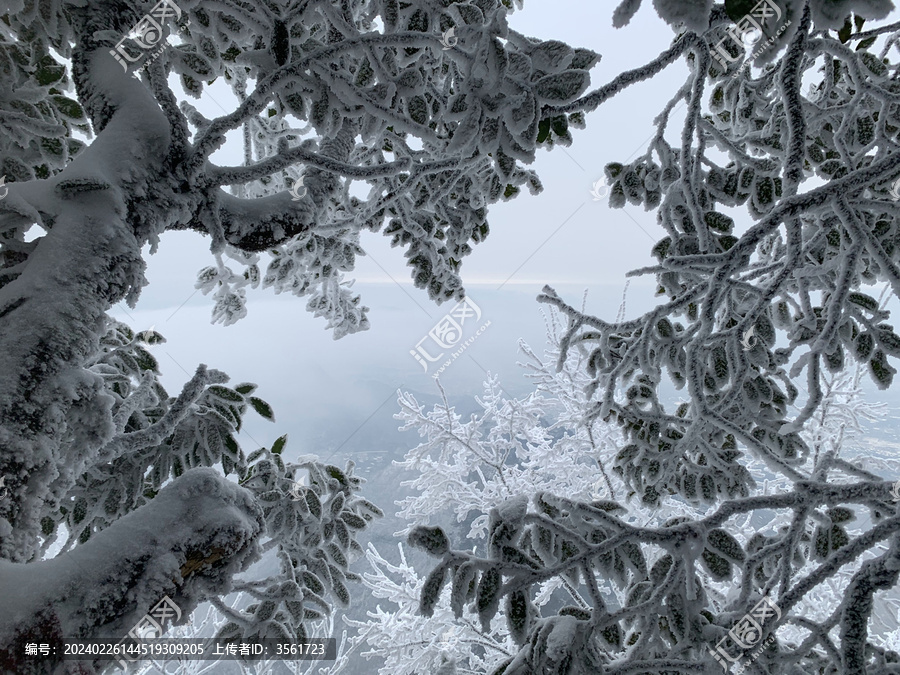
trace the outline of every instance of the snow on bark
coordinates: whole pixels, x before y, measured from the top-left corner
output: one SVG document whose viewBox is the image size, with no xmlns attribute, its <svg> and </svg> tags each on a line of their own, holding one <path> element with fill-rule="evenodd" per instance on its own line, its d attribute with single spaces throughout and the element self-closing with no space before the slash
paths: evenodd
<svg viewBox="0 0 900 675">
<path fill-rule="evenodd" d="M 61 173 L 25 193 L 48 222 L 39 222 L 47 231 L 31 253 L 21 274 L 0 289 L 0 312 L 3 316 L 0 344 L 0 472 L 5 475 L 13 498 L 0 504 L 0 558 L 27 561 L 35 549 L 41 503 L 60 499 L 75 478 L 72 474 L 51 489 L 63 466 L 80 467 L 111 437 L 110 398 L 103 394 L 100 379 L 82 369 L 85 359 L 97 349 L 97 336 L 103 332 L 105 311 L 142 284 L 144 266 L 140 252 L 141 244 L 127 221 L 127 195 L 161 169 L 160 153 L 168 146 L 168 125 L 147 91 L 119 70 L 108 56 L 97 50 L 84 56 L 85 68 L 93 68 L 94 78 L 85 95 L 89 106 L 100 107 L 112 116 L 102 120 L 104 132 Z M 73 432 L 87 433 L 73 458 L 59 456 L 60 443 Z"/>
<path fill-rule="evenodd" d="M 0 592 L 5 608 L 0 625 L 0 666 L 22 674 L 30 673 L 28 659 L 23 658 L 25 642 L 50 642 L 58 656 L 62 654 L 61 639 L 109 638 L 115 641 L 125 636 L 132 626 L 166 594 L 174 600 L 181 610 L 184 623 L 198 603 L 207 598 L 229 593 L 233 575 L 243 570 L 259 557 L 258 539 L 265 528 L 261 509 L 250 492 L 221 477 L 215 470 L 205 468 L 189 471 L 159 492 L 150 504 L 124 517 L 71 552 L 55 559 L 27 564 L 0 561 Z"/>
</svg>

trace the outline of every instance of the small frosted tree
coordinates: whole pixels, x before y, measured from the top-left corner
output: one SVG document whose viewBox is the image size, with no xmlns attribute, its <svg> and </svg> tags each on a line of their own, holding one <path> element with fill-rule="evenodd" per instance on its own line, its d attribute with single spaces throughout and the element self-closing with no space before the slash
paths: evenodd
<svg viewBox="0 0 900 675">
<path fill-rule="evenodd" d="M 523 399 L 508 400 L 499 392 L 497 378 L 489 378 L 477 403 L 482 410 L 465 421 L 445 400 L 428 412 L 407 393 L 400 394 L 402 428 L 417 431 L 425 440 L 399 464 L 413 472 L 413 494 L 397 503 L 415 535 L 411 542 L 433 553 L 446 544 L 433 526 L 454 515 L 477 552 L 487 553 L 487 529 L 507 512 L 532 500 L 524 509 L 540 514 L 541 505 L 581 503 L 586 513 L 599 509 L 635 526 L 662 528 L 702 519 L 711 513 L 708 505 L 689 502 L 676 493 L 662 496 L 658 508 L 644 505 L 615 472 L 609 480 L 603 467 L 613 463 L 621 445 L 620 429 L 597 419 L 585 425 L 591 405 L 585 386 L 589 379 L 583 368 L 586 355 L 572 349 L 559 370 L 555 369 L 565 328 L 554 311 L 548 323 L 550 347 L 542 359 L 520 341 L 536 391 Z M 367 621 L 345 620 L 358 631 L 349 641 L 351 648 L 382 662 L 379 673 L 456 672 L 493 673 L 518 651 L 512 602 L 501 604 L 487 626 L 480 625 L 478 605 L 468 606 L 462 593 L 465 589 L 455 575 L 422 615 L 419 603 L 436 577 L 422 575 L 407 562 L 401 544 L 399 565 L 390 562 L 371 545 L 365 555 L 373 570 L 362 575 L 365 586 L 391 606 L 373 611 Z M 886 406 L 865 401 L 860 383 L 860 367 L 825 376 L 821 408 L 800 434 L 812 449 L 866 470 L 900 475 L 900 460 L 875 456 L 858 444 L 865 423 L 884 419 Z M 531 619 L 589 614 L 594 599 L 587 576 L 568 574 L 547 577 L 534 591 Z M 749 542 L 762 533 L 775 534 L 791 525 L 790 512 L 756 510 L 731 521 L 726 529 L 713 530 L 710 538 L 726 547 L 736 541 Z M 839 604 L 850 577 L 870 554 L 865 554 L 816 586 L 797 606 L 798 616 L 813 617 Z M 735 586 L 721 568 L 729 561 L 714 547 L 705 549 L 695 570 L 707 593 L 711 611 L 718 613 L 726 606 Z M 616 584 L 617 574 L 597 573 L 596 588 L 606 603 L 623 607 L 634 601 L 627 584 Z M 757 490 L 760 496 L 784 494 L 792 488 L 788 477 L 767 473 L 764 463 L 747 458 L 748 471 L 762 478 Z M 524 538 L 525 551 L 504 550 L 497 557 L 511 564 L 521 563 L 542 548 Z M 882 620 L 900 600 L 894 596 L 879 603 L 873 615 Z M 803 639 L 802 629 L 786 625 L 782 633 L 795 640 Z M 849 536 L 862 534 L 865 529 L 858 523 L 841 526 Z M 612 559 L 612 569 L 621 574 L 629 558 Z M 887 635 L 874 635 L 875 644 L 889 645 Z M 666 549 L 652 544 L 646 548 L 659 556 Z M 639 548 L 625 547 L 625 551 L 640 560 Z M 651 586 L 646 581 L 631 592 L 645 592 Z M 541 559 L 538 554 L 530 563 L 533 568 Z"/>
</svg>

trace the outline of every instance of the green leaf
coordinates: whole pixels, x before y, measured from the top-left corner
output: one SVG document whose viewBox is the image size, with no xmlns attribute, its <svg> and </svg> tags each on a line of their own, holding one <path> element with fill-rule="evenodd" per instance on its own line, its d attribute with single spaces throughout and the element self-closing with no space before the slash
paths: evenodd
<svg viewBox="0 0 900 675">
<path fill-rule="evenodd" d="M 878 36 L 873 36 L 862 40 L 858 44 L 856 50 L 857 52 L 866 50 L 874 44 Z"/>
<path fill-rule="evenodd" d="M 490 567 L 483 575 L 476 592 L 476 608 L 484 631 L 488 632 L 490 628 L 490 621 L 497 612 L 499 608 L 500 591 L 502 584 L 502 577 L 497 567 Z"/>
<path fill-rule="evenodd" d="M 873 337 L 869 332 L 865 332 L 858 335 L 855 342 L 855 351 L 857 359 L 862 360 L 867 360 L 873 351 L 875 342 Z"/>
<path fill-rule="evenodd" d="M 560 103 L 569 101 L 575 98 L 583 92 L 589 84 L 590 80 L 589 74 L 583 70 L 568 70 L 558 74 L 547 75 L 536 82 L 533 86 L 533 92 L 536 97 L 545 101 Z"/>
<path fill-rule="evenodd" d="M 416 526 L 410 533 L 407 540 L 409 545 L 423 550 L 432 555 L 437 556 L 441 556 L 449 550 L 449 541 L 446 535 L 441 528 L 436 527 Z"/>
<path fill-rule="evenodd" d="M 135 359 L 138 366 L 141 371 L 150 371 L 158 374 L 158 361 L 146 350 L 140 347 L 135 347 L 134 352 Z"/>
<path fill-rule="evenodd" d="M 240 394 L 245 395 L 251 394 L 257 387 L 257 385 L 252 383 L 242 383 L 235 386 L 234 390 Z"/>
<path fill-rule="evenodd" d="M 420 96 L 413 96 L 407 103 L 408 114 L 411 119 L 421 125 L 425 125 L 428 120 L 428 108 L 424 98 Z"/>
<path fill-rule="evenodd" d="M 605 641 L 610 645 L 617 648 L 620 648 L 622 643 L 622 633 L 618 623 L 614 623 L 602 630 L 601 634 Z"/>
<path fill-rule="evenodd" d="M 420 596 L 420 613 L 427 618 L 433 616 L 435 607 L 440 596 L 440 593 L 444 583 L 445 575 L 447 569 L 446 565 L 440 565 L 427 576 L 422 588 Z"/>
<path fill-rule="evenodd" d="M 469 594 L 470 587 L 475 578 L 478 569 L 470 562 L 463 562 L 457 569 L 453 576 L 450 602 L 452 611 L 457 619 L 462 618 L 464 603 Z"/>
<path fill-rule="evenodd" d="M 338 481 L 338 482 L 343 488 L 349 487 L 350 483 L 346 475 L 339 467 L 332 465 L 327 465 L 324 470 L 328 476 Z"/>
<path fill-rule="evenodd" d="M 51 100 L 56 108 L 63 116 L 75 121 L 81 121 L 85 119 L 85 114 L 83 109 L 79 103 L 62 95 L 50 96 Z"/>
<path fill-rule="evenodd" d="M 244 397 L 229 388 L 218 385 L 212 385 L 206 390 L 211 394 L 223 400 L 234 402 L 244 402 Z"/>
<path fill-rule="evenodd" d="M 723 233 L 730 233 L 733 229 L 734 223 L 733 219 L 726 215 L 715 211 L 707 211 L 704 215 L 704 219 L 708 227 L 713 230 Z"/>
<path fill-rule="evenodd" d="M 891 328 L 887 328 L 879 327 L 878 334 L 878 338 L 879 346 L 889 355 L 897 357 L 900 357 L 900 336 L 896 335 Z"/>
<path fill-rule="evenodd" d="M 270 405 L 262 399 L 251 396 L 249 399 L 250 404 L 259 415 L 270 421 L 274 422 L 275 420 L 274 414 Z"/>
<path fill-rule="evenodd" d="M 723 529 L 718 528 L 714 528 L 707 534 L 707 541 L 709 548 L 736 563 L 742 563 L 746 557 L 743 549 L 738 541 L 729 533 Z"/>
<path fill-rule="evenodd" d="M 350 603 L 350 596 L 349 591 L 343 581 L 337 578 L 332 578 L 332 593 L 342 607 L 349 607 Z"/>
<path fill-rule="evenodd" d="M 286 444 L 288 435 L 286 434 L 279 437 L 272 445 L 271 452 L 276 455 L 280 455 L 282 452 Z"/>
<path fill-rule="evenodd" d="M 322 619 L 326 618 L 324 614 L 318 611 L 307 607 L 303 609 L 302 618 L 309 621 L 323 620 Z M 303 603 L 298 603 L 295 601 L 288 601 L 287 603 L 289 610 L 292 607 L 291 602 L 295 603 L 295 605 L 300 605 L 301 608 Z"/>
<path fill-rule="evenodd" d="M 365 499 L 358 499 L 357 505 L 368 511 L 373 515 L 380 518 L 384 516 L 384 512 L 378 507 L 374 504 Z"/>
<path fill-rule="evenodd" d="M 878 303 L 876 299 L 866 294 L 858 292 L 848 293 L 847 299 L 848 301 L 858 305 L 868 310 L 873 312 L 878 309 Z"/>
<path fill-rule="evenodd" d="M 329 509 L 332 515 L 335 516 L 339 515 L 342 511 L 344 507 L 345 502 L 345 498 L 343 493 L 339 492 L 333 496 L 331 501 L 329 505 Z"/>
<path fill-rule="evenodd" d="M 544 143 L 550 137 L 551 122 L 549 118 L 539 121 L 538 129 L 537 142 L 539 144 Z"/>
<path fill-rule="evenodd" d="M 506 617 L 509 630 L 511 636 L 517 645 L 523 645 L 527 639 L 531 623 L 532 613 L 529 606 L 529 602 L 525 592 L 520 589 L 509 594 L 506 598 Z"/>
<path fill-rule="evenodd" d="M 845 22 L 841 29 L 837 31 L 838 38 L 842 44 L 846 43 L 850 39 L 852 32 L 852 26 L 851 21 L 849 15 L 845 20 Z"/>
<path fill-rule="evenodd" d="M 212 67 L 208 60 L 202 56 L 196 53 L 180 51 L 180 58 L 184 65 L 191 70 L 194 74 L 203 77 L 212 74 Z"/>
<path fill-rule="evenodd" d="M 560 609 L 558 613 L 559 616 L 571 616 L 581 621 L 589 621 L 591 617 L 591 612 L 581 608 L 573 606 L 567 606 Z"/>
<path fill-rule="evenodd" d="M 634 585 L 629 592 L 626 598 L 625 608 L 632 607 L 644 601 L 651 593 L 654 586 L 650 581 L 641 581 Z M 657 569 L 655 565 L 653 569 Z"/>
<path fill-rule="evenodd" d="M 888 68 L 883 61 L 870 52 L 864 51 L 860 57 L 863 63 L 869 71 L 870 70 L 876 77 L 882 77 L 887 74 Z"/>
<path fill-rule="evenodd" d="M 65 66 L 61 65 L 51 55 L 46 55 L 40 59 L 36 72 L 35 70 L 35 77 L 41 86 L 47 86 L 56 82 L 63 78 L 66 72 Z"/>
<path fill-rule="evenodd" d="M 756 195 L 757 203 L 762 207 L 770 205 L 774 201 L 775 185 L 771 177 L 765 176 L 756 182 Z"/>
<path fill-rule="evenodd" d="M 589 70 L 601 59 L 601 55 L 588 49 L 576 48 L 570 66 L 572 69 Z"/>
<path fill-rule="evenodd" d="M 359 530 L 366 528 L 366 521 L 358 515 L 348 511 L 342 514 L 341 517 L 346 526 L 352 529 Z"/>
<path fill-rule="evenodd" d="M 48 153 L 59 158 L 63 157 L 64 152 L 63 148 L 63 144 L 61 140 L 56 138 L 42 138 L 40 142 L 43 149 Z"/>
<path fill-rule="evenodd" d="M 348 566 L 348 561 L 343 552 L 337 544 L 332 543 L 328 545 L 327 551 L 332 560 L 338 565 L 345 568 Z"/>
<path fill-rule="evenodd" d="M 411 16 L 407 25 L 407 30 L 417 32 L 427 32 L 429 29 L 429 24 L 428 15 L 421 9 L 417 9 Z"/>
<path fill-rule="evenodd" d="M 180 79 L 181 79 L 181 83 L 185 91 L 196 98 L 199 98 L 202 93 L 202 85 L 195 79 L 186 74 L 182 73 Z"/>
<path fill-rule="evenodd" d="M 897 371 L 888 363 L 886 355 L 880 350 L 876 350 L 869 363 L 870 371 L 876 386 L 883 391 L 889 388 Z"/>
<path fill-rule="evenodd" d="M 325 589 L 323 584 L 317 575 L 308 571 L 302 571 L 302 578 L 305 585 L 312 591 L 317 594 L 322 594 Z"/>
<path fill-rule="evenodd" d="M 854 513 L 852 509 L 844 507 L 835 507 L 828 510 L 827 514 L 833 523 L 842 523 L 850 521 L 854 518 Z"/>
<path fill-rule="evenodd" d="M 375 73 L 367 57 L 364 57 L 357 70 L 355 81 L 355 86 L 361 88 L 365 88 L 373 82 L 375 78 Z"/>
<path fill-rule="evenodd" d="M 702 559 L 704 566 L 713 578 L 717 581 L 724 581 L 730 579 L 732 575 L 732 567 L 731 563 L 714 553 L 708 549 L 704 549 L 702 555 Z"/>
<path fill-rule="evenodd" d="M 306 495 L 305 495 L 307 504 L 310 511 L 316 518 L 320 518 L 322 514 L 322 508 L 321 503 L 317 495 L 311 490 L 306 490 Z"/>
</svg>

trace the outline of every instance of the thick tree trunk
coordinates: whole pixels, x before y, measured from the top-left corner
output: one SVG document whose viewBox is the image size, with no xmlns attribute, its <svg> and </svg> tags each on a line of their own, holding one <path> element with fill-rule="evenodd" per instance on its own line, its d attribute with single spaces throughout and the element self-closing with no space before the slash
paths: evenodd
<svg viewBox="0 0 900 675">
<path fill-rule="evenodd" d="M 105 393 L 101 378 L 83 368 L 87 357 L 97 349 L 107 310 L 126 297 L 135 297 L 143 281 L 142 245 L 172 219 L 173 201 L 159 198 L 169 187 L 164 167 L 171 140 L 170 124 L 146 86 L 123 71 L 102 46 L 79 51 L 73 63 L 81 101 L 92 117 L 98 137 L 64 172 L 50 179 L 12 185 L 0 215 L 37 221 L 47 231 L 30 254 L 22 275 L 0 288 L 0 472 L 8 489 L 0 509 L 0 673 L 97 672 L 90 662 L 29 661 L 23 658 L 25 642 L 49 642 L 58 648 L 60 638 L 121 638 L 165 594 L 176 601 L 185 621 L 200 600 L 229 592 L 232 577 L 258 557 L 257 541 L 264 528 L 262 513 L 248 492 L 209 469 L 191 471 L 162 490 L 149 504 L 121 519 L 74 550 L 51 560 L 36 563 L 42 515 L 53 511 L 115 432 L 111 417 L 112 397 Z"/>
<path fill-rule="evenodd" d="M 258 537 L 264 529 L 263 513 L 248 491 L 221 477 L 214 469 L 193 469 L 160 491 L 152 503 L 120 519 L 86 543 L 57 559 L 27 564 L 0 562 L 0 602 L 5 610 L 0 617 L 0 673 L 23 675 L 50 673 L 95 673 L 101 662 L 75 661 L 61 662 L 61 639 L 107 638 L 117 643 L 159 600 L 168 595 L 180 608 L 182 624 L 201 600 L 212 595 L 224 595 L 230 591 L 232 577 L 259 557 Z M 44 659 L 24 656 L 26 643 L 48 643 L 56 657 Z"/>
<path fill-rule="evenodd" d="M 38 545 L 40 510 L 56 505 L 113 430 L 110 416 L 111 398 L 103 394 L 100 378 L 83 369 L 85 358 L 96 349 L 106 310 L 142 284 L 141 242 L 135 235 L 133 206 L 148 192 L 148 183 L 159 178 L 170 141 L 169 124 L 146 87 L 123 72 L 105 49 L 96 49 L 81 56 L 88 84 L 79 88 L 88 109 L 101 109 L 106 117 L 94 120 L 95 127 L 102 129 L 95 140 L 65 171 L 49 180 L 27 183 L 10 191 L 11 208 L 40 213 L 47 231 L 30 255 L 22 275 L 0 289 L 0 476 L 4 476 L 9 495 L 0 504 L 0 558 L 22 562 L 31 560 Z M 62 447 L 76 448 L 72 456 L 61 457 Z"/>
</svg>

